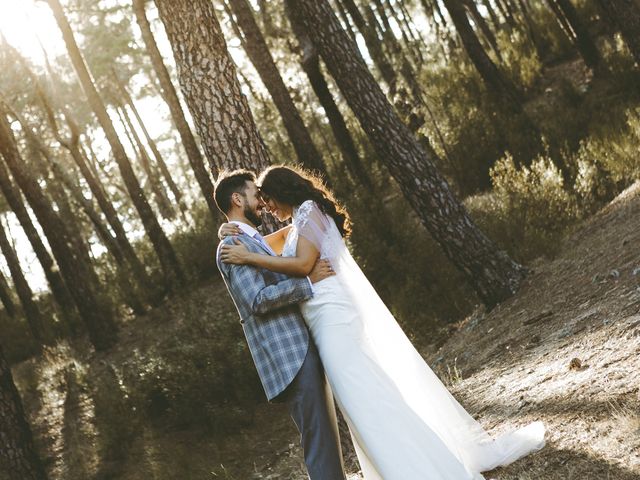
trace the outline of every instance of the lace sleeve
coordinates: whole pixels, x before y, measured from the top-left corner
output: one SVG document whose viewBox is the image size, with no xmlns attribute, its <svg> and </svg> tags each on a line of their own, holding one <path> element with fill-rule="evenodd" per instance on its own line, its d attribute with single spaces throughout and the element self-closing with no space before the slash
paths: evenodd
<svg viewBox="0 0 640 480">
<path fill-rule="evenodd" d="M 328 217 L 322 212 L 315 202 L 311 200 L 307 200 L 300 205 L 297 210 L 293 221 L 293 225 L 296 229 L 299 236 L 303 236 L 308 240 L 313 243 L 317 250 L 321 252 L 330 224 Z"/>
</svg>

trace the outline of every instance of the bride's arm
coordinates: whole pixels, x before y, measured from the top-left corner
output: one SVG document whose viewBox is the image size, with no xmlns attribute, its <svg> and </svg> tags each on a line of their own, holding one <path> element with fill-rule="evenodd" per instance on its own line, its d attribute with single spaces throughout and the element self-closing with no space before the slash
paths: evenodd
<svg viewBox="0 0 640 480">
<path fill-rule="evenodd" d="M 287 236 L 291 228 L 291 225 L 288 225 L 268 235 L 264 236 L 265 240 L 274 251 L 279 255 L 281 255 L 285 242 Z"/>
<path fill-rule="evenodd" d="M 220 257 L 224 263 L 247 264 L 292 276 L 307 276 L 311 271 L 315 263 L 319 256 L 319 252 L 313 243 L 300 235 L 297 245 L 297 255 L 293 257 L 284 257 L 274 256 L 249 252 L 244 245 L 239 244 L 233 245 L 222 245 Z"/>
</svg>

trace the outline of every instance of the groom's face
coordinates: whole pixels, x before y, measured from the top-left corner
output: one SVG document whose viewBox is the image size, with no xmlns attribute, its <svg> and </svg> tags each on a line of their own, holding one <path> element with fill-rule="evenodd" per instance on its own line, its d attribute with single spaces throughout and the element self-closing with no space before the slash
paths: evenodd
<svg viewBox="0 0 640 480">
<path fill-rule="evenodd" d="M 248 181 L 246 183 L 246 187 L 242 195 L 244 202 L 243 212 L 246 219 L 252 222 L 256 226 L 260 225 L 262 221 L 261 218 L 261 212 L 265 205 L 258 194 L 258 190 L 254 182 Z"/>
</svg>

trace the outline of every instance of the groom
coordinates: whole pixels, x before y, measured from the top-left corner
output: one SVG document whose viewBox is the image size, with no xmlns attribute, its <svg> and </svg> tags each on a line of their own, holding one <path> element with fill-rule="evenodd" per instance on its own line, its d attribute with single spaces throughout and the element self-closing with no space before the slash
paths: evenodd
<svg viewBox="0 0 640 480">
<path fill-rule="evenodd" d="M 344 480 L 333 402 L 328 395 L 324 373 L 316 348 L 310 337 L 297 304 L 313 296 L 313 284 L 333 274 L 326 261 L 318 261 L 308 278 L 294 278 L 248 265 L 224 264 L 220 259 L 220 245 L 233 243 L 235 237 L 252 252 L 274 255 L 273 251 L 256 230 L 264 204 L 259 197 L 254 174 L 246 169 L 221 173 L 217 180 L 214 194 L 217 205 L 231 223 L 235 223 L 244 234 L 234 237 L 228 236 L 219 243 L 216 259 L 218 267 L 239 313 L 240 319 L 251 353 L 268 400 L 285 403 L 300 433 L 306 466 L 311 480 Z"/>
</svg>

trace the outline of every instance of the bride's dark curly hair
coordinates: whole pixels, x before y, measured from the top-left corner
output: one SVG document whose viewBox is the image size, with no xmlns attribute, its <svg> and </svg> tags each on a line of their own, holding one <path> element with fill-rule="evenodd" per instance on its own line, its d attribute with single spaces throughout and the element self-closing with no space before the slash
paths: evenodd
<svg viewBox="0 0 640 480">
<path fill-rule="evenodd" d="M 323 212 L 333 218 L 338 229 L 343 237 L 348 237 L 351 232 L 351 222 L 348 214 L 344 208 L 336 202 L 333 195 L 318 176 L 311 172 L 298 167 L 291 167 L 279 165 L 269 167 L 261 173 L 257 181 L 261 194 L 292 206 L 298 206 L 307 200 L 313 200 Z"/>
</svg>

